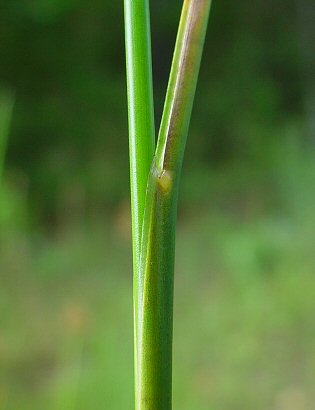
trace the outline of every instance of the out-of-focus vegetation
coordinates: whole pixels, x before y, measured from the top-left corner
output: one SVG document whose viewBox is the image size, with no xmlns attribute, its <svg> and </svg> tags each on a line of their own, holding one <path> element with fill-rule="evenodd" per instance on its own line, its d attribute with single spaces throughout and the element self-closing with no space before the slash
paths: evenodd
<svg viewBox="0 0 315 410">
<path fill-rule="evenodd" d="M 175 296 L 174 404 L 177 409 L 260 410 L 310 410 L 314 409 L 315 361 L 315 264 L 314 260 L 315 220 L 313 205 L 315 200 L 314 123 L 314 53 L 309 52 L 315 42 L 312 20 L 314 5 L 309 0 L 236 2 L 214 1 L 184 167 L 179 220 Z M 0 24 L 0 122 L 8 107 L 7 89 L 13 90 L 15 101 L 0 187 L 0 410 L 133 408 L 131 267 L 127 125 L 122 2 L 70 0 L 16 1 L 6 0 L 1 3 Z M 161 112 L 181 2 L 152 1 L 153 56 L 157 120 Z M 4 137 L 2 122 L 0 139 L 1 159 Z"/>
</svg>

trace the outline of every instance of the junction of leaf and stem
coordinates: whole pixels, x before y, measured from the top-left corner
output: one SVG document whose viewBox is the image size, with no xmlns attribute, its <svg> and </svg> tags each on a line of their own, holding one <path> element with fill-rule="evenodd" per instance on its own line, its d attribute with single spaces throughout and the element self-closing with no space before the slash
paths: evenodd
<svg viewBox="0 0 315 410">
<path fill-rule="evenodd" d="M 172 406 L 172 342 L 173 320 L 173 296 L 175 240 L 178 190 L 184 152 L 210 9 L 211 0 L 185 0 L 183 5 L 158 139 L 154 155 L 154 121 L 149 7 L 148 0 L 125 0 L 126 51 L 129 119 L 130 163 L 133 238 L 134 275 L 135 391 L 135 404 L 137 410 L 170 410 Z"/>
</svg>

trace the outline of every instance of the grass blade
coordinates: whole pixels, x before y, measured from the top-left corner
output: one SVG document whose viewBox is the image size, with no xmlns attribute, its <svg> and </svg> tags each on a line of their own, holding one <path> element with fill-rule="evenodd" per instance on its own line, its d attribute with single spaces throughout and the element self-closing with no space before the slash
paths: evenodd
<svg viewBox="0 0 315 410">
<path fill-rule="evenodd" d="M 183 8 L 177 38 L 166 97 L 158 139 L 156 154 L 156 164 L 160 172 L 166 169 L 179 175 L 181 166 L 190 120 L 202 53 L 205 36 L 211 4 L 211 0 L 185 0 Z"/>
</svg>

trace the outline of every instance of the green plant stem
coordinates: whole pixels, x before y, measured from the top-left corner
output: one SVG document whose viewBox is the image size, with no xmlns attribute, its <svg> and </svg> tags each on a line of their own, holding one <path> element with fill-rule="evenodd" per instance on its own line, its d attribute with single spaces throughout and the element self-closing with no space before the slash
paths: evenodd
<svg viewBox="0 0 315 410">
<path fill-rule="evenodd" d="M 185 0 L 182 12 L 162 119 L 155 158 L 150 173 L 147 192 L 143 230 L 141 245 L 139 303 L 138 353 L 137 410 L 170 410 L 172 406 L 172 339 L 173 317 L 173 292 L 175 236 L 178 190 L 184 150 L 192 108 L 210 8 L 211 0 Z"/>
<path fill-rule="evenodd" d="M 148 176 L 154 154 L 155 144 L 153 91 L 150 31 L 149 8 L 148 0 L 125 0 L 125 29 L 127 78 L 129 133 L 130 167 L 133 232 L 133 247 L 135 254 L 134 259 L 137 269 L 140 253 L 140 246 L 145 199 Z"/>
<path fill-rule="evenodd" d="M 150 30 L 149 7 L 148 0 L 125 0 L 125 30 L 128 106 L 129 130 L 130 168 L 133 247 L 134 282 L 134 311 L 135 353 L 135 377 L 137 381 L 137 350 L 138 308 L 139 266 L 142 228 L 144 212 L 146 190 L 148 177 L 154 154 L 155 142 L 153 92 Z"/>
</svg>

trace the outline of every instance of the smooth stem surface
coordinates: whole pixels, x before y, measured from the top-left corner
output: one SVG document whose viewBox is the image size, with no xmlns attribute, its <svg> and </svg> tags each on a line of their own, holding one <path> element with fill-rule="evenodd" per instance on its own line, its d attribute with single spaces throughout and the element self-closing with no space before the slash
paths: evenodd
<svg viewBox="0 0 315 410">
<path fill-rule="evenodd" d="M 156 153 L 149 177 L 144 220 L 140 264 L 140 284 L 144 286 L 139 289 L 138 369 L 136 410 L 170 410 L 172 406 L 172 339 L 173 317 L 173 289 L 175 242 L 175 231 L 177 208 L 178 189 L 183 156 L 196 86 L 210 8 L 211 0 L 185 0 L 183 7 L 173 60 Z"/>
<path fill-rule="evenodd" d="M 149 9 L 148 0 L 125 0 L 125 33 L 128 99 L 129 137 L 131 191 L 132 209 L 133 231 L 133 246 L 135 253 L 134 260 L 137 268 L 140 252 L 140 246 L 145 199 L 148 176 L 151 166 L 154 154 L 155 144 L 153 91 L 150 31 Z"/>
<path fill-rule="evenodd" d="M 137 368 L 137 350 L 138 308 L 139 266 L 142 228 L 144 212 L 146 190 L 148 177 L 154 154 L 155 144 L 153 92 L 150 30 L 149 7 L 148 0 L 125 0 L 125 34 L 126 54 L 128 101 L 129 135 L 131 196 L 133 251 L 134 279 L 134 294 L 135 348 L 135 372 Z"/>
</svg>

